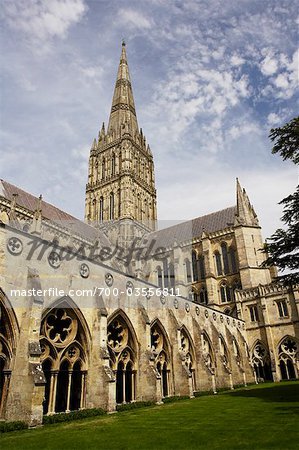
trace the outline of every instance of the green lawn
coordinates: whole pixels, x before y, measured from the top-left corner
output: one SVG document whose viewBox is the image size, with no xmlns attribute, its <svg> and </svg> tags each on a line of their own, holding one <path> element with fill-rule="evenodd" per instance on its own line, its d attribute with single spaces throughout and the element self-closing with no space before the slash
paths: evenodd
<svg viewBox="0 0 299 450">
<path fill-rule="evenodd" d="M 1 450 L 9 449 L 36 450 L 101 449 L 105 450 L 144 449 L 158 450 L 165 449 L 222 449 L 239 450 L 270 449 L 299 449 L 299 382 L 259 385 L 224 393 L 147 408 L 119 413 L 70 423 L 49 425 L 37 429 L 6 433 L 0 437 Z"/>
</svg>

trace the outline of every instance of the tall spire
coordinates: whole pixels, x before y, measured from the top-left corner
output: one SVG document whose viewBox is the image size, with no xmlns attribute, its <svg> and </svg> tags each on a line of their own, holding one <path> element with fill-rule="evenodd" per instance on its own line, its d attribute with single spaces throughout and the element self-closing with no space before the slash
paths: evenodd
<svg viewBox="0 0 299 450">
<path fill-rule="evenodd" d="M 121 128 L 126 129 L 134 135 L 138 130 L 138 126 L 133 95 L 127 59 L 125 42 L 123 40 L 122 45 L 122 49 L 113 98 L 107 133 L 112 135 L 113 131 L 117 136 L 119 133 Z"/>
<path fill-rule="evenodd" d="M 250 202 L 249 198 L 244 188 L 242 189 L 240 182 L 237 177 L 236 182 L 236 187 L 237 209 L 237 222 L 243 224 L 251 226 L 258 226 L 259 224 L 257 216 L 253 207 Z"/>
</svg>

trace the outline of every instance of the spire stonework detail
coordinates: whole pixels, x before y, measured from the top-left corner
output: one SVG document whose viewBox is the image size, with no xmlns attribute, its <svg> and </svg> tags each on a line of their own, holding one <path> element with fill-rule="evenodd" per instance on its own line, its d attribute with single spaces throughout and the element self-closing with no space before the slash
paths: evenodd
<svg viewBox="0 0 299 450">
<path fill-rule="evenodd" d="M 98 140 L 93 141 L 90 153 L 88 182 L 86 188 L 86 196 L 85 219 L 89 223 L 97 225 L 109 221 L 116 221 L 124 219 L 129 219 L 140 223 L 148 229 L 154 229 L 156 220 L 156 195 L 153 156 L 141 129 L 139 131 L 127 59 L 125 44 L 123 43 L 108 125 L 106 133 L 104 123 L 99 133 Z"/>
</svg>

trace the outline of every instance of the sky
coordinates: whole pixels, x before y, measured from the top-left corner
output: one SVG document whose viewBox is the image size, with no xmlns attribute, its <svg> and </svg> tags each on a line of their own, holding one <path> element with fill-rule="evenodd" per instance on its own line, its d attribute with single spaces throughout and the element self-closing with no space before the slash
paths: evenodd
<svg viewBox="0 0 299 450">
<path fill-rule="evenodd" d="M 282 208 L 277 203 L 294 190 L 298 180 L 298 169 L 290 162 L 283 162 L 279 155 L 271 155 L 270 128 L 281 126 L 298 114 L 298 15 L 296 2 L 288 0 L 126 0 L 46 0 L 1 0 L 1 124 L 0 177 L 35 195 L 43 194 L 45 200 L 80 218 L 84 217 L 85 186 L 87 179 L 88 157 L 93 138 L 97 136 L 102 123 L 108 121 L 122 41 L 125 38 L 138 120 L 154 155 L 159 219 L 176 221 L 194 218 L 235 204 L 235 181 L 237 176 L 247 192 L 260 220 L 264 238 L 269 237 L 281 224 Z"/>
</svg>

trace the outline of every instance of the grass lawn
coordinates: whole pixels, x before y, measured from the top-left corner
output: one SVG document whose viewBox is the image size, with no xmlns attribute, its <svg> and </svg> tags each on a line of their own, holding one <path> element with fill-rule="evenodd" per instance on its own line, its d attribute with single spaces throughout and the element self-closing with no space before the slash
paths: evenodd
<svg viewBox="0 0 299 450">
<path fill-rule="evenodd" d="M 22 449 L 35 450 L 101 449 L 105 450 L 144 449 L 158 450 L 165 449 L 212 449 L 231 450 L 278 449 L 299 449 L 299 382 L 272 383 L 250 387 L 229 392 L 147 408 L 63 424 L 54 424 L 35 429 L 2 434 L 0 438 L 0 450 Z"/>
</svg>

